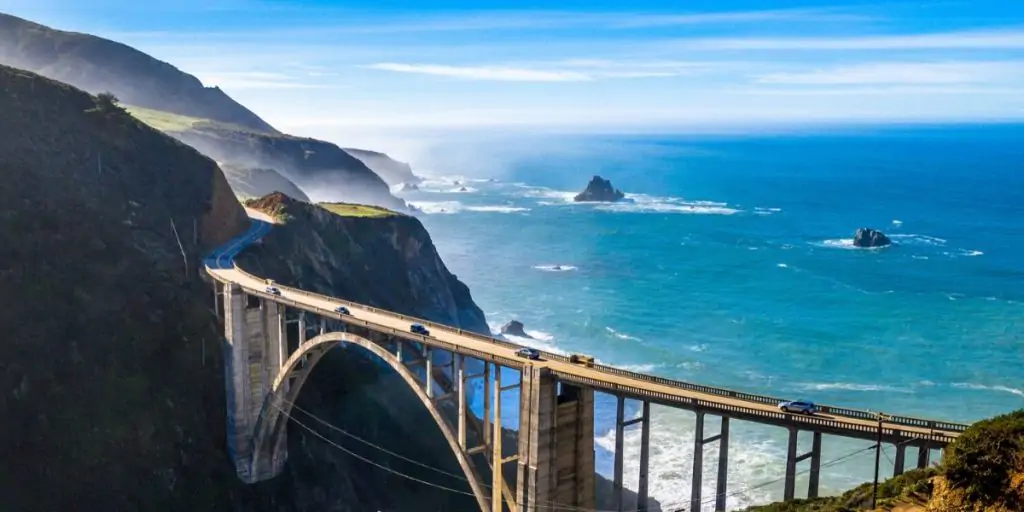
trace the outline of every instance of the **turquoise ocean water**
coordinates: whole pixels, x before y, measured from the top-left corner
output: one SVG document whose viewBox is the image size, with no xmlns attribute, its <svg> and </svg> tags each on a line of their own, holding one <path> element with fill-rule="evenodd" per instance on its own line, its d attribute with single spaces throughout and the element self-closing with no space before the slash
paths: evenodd
<svg viewBox="0 0 1024 512">
<path fill-rule="evenodd" d="M 515 139 L 478 147 L 479 158 L 442 158 L 456 151 L 438 147 L 425 170 L 434 176 L 419 191 L 400 194 L 424 210 L 423 220 L 450 269 L 468 284 L 494 329 L 511 318 L 522 320 L 535 340 L 516 340 L 549 350 L 592 354 L 602 362 L 673 378 L 753 392 L 939 419 L 972 421 L 1024 406 L 1024 127 L 994 127 L 864 130 L 816 135 L 568 137 L 542 140 Z M 738 422 L 732 429 L 729 505 L 733 508 L 780 498 L 786 436 L 782 430 Z M 667 505 L 689 504 L 693 414 L 653 407 L 651 494 Z M 874 452 L 868 451 L 822 469 L 823 493 L 835 493 L 872 478 Z M 612 180 L 632 201 L 615 205 L 573 204 L 570 199 L 595 173 Z M 596 422 L 599 472 L 610 474 L 615 402 L 599 395 Z M 849 243 L 855 228 L 875 227 L 891 235 L 896 245 L 880 250 L 854 249 Z M 871 444 L 826 437 L 823 460 L 827 462 Z M 710 447 L 705 456 L 705 510 L 713 509 L 717 449 Z M 626 433 L 627 484 L 635 489 L 639 430 Z M 506 420 L 515 426 L 515 408 L 507 403 Z M 891 448 L 882 460 L 884 474 L 891 469 Z"/>
</svg>

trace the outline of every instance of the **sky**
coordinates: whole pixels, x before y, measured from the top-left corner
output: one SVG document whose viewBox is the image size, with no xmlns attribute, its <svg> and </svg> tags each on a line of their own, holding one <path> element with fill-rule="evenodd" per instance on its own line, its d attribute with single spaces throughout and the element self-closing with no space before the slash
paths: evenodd
<svg viewBox="0 0 1024 512">
<path fill-rule="evenodd" d="M 734 0 L 509 1 L 423 0 L 389 1 L 195 0 L 0 0 L 0 10 L 61 29 L 87 32 L 124 42 L 197 76 L 207 86 L 218 86 L 280 129 L 313 135 L 333 130 L 376 131 L 440 127 L 472 130 L 496 127 L 579 130 L 654 129 L 812 123 L 990 122 L 1024 119 L 1024 1 L 805 2 Z"/>
</svg>

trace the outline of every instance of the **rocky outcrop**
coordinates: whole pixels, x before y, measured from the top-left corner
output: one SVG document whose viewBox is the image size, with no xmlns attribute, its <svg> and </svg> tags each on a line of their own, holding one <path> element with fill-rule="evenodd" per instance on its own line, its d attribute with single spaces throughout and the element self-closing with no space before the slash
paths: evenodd
<svg viewBox="0 0 1024 512">
<path fill-rule="evenodd" d="M 511 320 L 502 326 L 500 329 L 501 334 L 527 338 L 532 338 L 525 332 L 523 323 L 516 320 Z"/>
<path fill-rule="evenodd" d="M 866 248 L 883 247 L 891 244 L 891 240 L 881 232 L 870 228 L 859 228 L 856 232 L 853 241 L 853 245 L 857 247 Z"/>
<path fill-rule="evenodd" d="M 241 267 L 283 283 L 487 334 L 489 329 L 482 311 L 473 301 L 468 287 L 448 271 L 419 220 L 403 215 L 380 217 L 344 217 L 318 206 L 300 203 L 278 193 L 249 204 L 288 220 L 284 225 L 276 226 L 265 238 L 263 244 L 247 251 L 238 260 Z M 315 368 L 298 399 L 298 406 L 335 426 L 388 450 L 441 471 L 458 475 L 462 473 L 428 412 L 397 374 L 358 348 L 336 348 Z M 473 498 L 427 487 L 362 462 L 342 452 L 323 439 L 294 425 L 289 427 L 289 461 L 286 474 L 261 499 L 277 504 L 275 510 L 317 511 L 414 510 L 474 510 Z M 358 444 L 326 428 L 316 428 L 322 436 L 405 474 L 468 492 L 465 482 L 391 456 L 382 460 L 382 452 Z M 608 481 L 598 478 L 602 508 L 609 508 Z M 505 430 L 505 447 L 516 448 L 516 432 Z M 515 479 L 514 465 L 509 464 L 506 478 Z M 300 415 L 302 422 L 318 426 L 316 421 Z M 626 491 L 627 503 L 636 496 Z"/>
<path fill-rule="evenodd" d="M 186 73 L 169 64 L 123 44 L 87 34 L 57 30 L 0 12 L 0 64 L 26 69 L 94 93 L 109 91 L 128 104 L 239 125 L 248 129 L 277 134 L 275 129 L 249 110 L 232 99 L 217 87 L 206 88 L 195 76 Z"/>
<path fill-rule="evenodd" d="M 402 191 L 416 191 L 420 190 L 419 186 L 415 183 L 402 183 L 399 190 Z"/>
<path fill-rule="evenodd" d="M 273 169 L 259 168 L 246 168 L 223 164 L 221 168 L 231 187 L 239 197 L 261 197 L 274 192 L 280 192 L 293 198 L 306 202 L 311 202 L 310 198 L 295 184 Z"/>
<path fill-rule="evenodd" d="M 0 488 L 4 510 L 235 510 L 242 490 L 226 452 L 224 378 L 220 344 L 223 335 L 213 314 L 210 287 L 201 281 L 198 264 L 207 250 L 244 230 L 249 223 L 214 161 L 144 125 L 118 109 L 100 109 L 88 94 L 29 72 L 0 67 L 0 246 L 0 381 L 4 392 L 0 407 Z"/>
<path fill-rule="evenodd" d="M 413 173 L 411 167 L 408 163 L 396 161 L 386 154 L 362 149 L 344 148 L 345 151 L 365 164 L 379 176 L 388 184 L 392 186 L 401 183 L 418 184 L 424 180 Z"/>
<path fill-rule="evenodd" d="M 580 202 L 613 202 L 621 200 L 625 197 L 624 193 L 619 190 L 614 188 L 609 180 L 605 180 L 599 176 L 594 176 L 587 186 L 585 190 L 575 196 L 573 201 Z"/>
</svg>

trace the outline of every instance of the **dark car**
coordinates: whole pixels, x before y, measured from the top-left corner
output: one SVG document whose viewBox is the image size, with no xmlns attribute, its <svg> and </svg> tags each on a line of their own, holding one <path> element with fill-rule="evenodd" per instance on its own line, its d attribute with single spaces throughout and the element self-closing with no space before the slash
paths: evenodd
<svg viewBox="0 0 1024 512">
<path fill-rule="evenodd" d="M 349 310 L 345 307 L 344 306 L 340 306 L 333 310 L 337 313 L 346 315 L 350 315 L 350 314 Z"/>
<path fill-rule="evenodd" d="M 538 360 L 540 357 L 540 353 L 538 350 L 524 347 L 516 351 L 516 356 L 525 358 L 533 360 Z"/>
<path fill-rule="evenodd" d="M 410 327 L 410 332 L 418 334 L 425 336 L 429 336 L 430 334 L 429 330 L 421 324 L 412 324 Z"/>
<path fill-rule="evenodd" d="M 793 413 L 813 414 L 818 411 L 816 405 L 812 402 L 804 400 L 798 400 L 796 401 L 788 401 L 780 403 L 779 407 L 782 412 Z"/>
<path fill-rule="evenodd" d="M 281 292 L 279 288 L 272 286 L 268 286 L 265 291 L 267 293 L 279 296 L 281 295 Z"/>
</svg>

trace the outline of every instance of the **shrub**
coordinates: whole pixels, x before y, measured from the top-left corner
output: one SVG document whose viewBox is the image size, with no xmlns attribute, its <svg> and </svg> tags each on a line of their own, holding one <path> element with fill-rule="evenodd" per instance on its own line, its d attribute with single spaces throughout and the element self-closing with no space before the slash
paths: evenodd
<svg viewBox="0 0 1024 512">
<path fill-rule="evenodd" d="M 975 423 L 950 445 L 943 460 L 943 471 L 951 486 L 965 492 L 969 501 L 985 505 L 1002 504 L 1012 510 L 1024 510 L 1024 499 L 1011 491 L 1011 479 L 1014 473 L 1024 471 L 1024 409 Z"/>
</svg>

